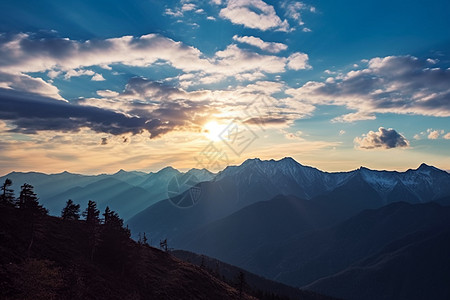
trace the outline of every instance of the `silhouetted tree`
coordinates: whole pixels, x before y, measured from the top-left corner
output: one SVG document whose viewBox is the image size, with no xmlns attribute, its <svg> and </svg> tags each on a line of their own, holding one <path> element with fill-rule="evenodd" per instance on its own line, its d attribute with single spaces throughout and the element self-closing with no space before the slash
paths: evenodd
<svg viewBox="0 0 450 300">
<path fill-rule="evenodd" d="M 123 271 L 129 255 L 129 239 L 131 235 L 129 229 L 124 227 L 123 221 L 116 212 L 112 211 L 107 206 L 103 214 L 104 218 L 104 223 L 101 228 L 99 248 L 99 261 L 112 268 L 118 269 Z"/>
<path fill-rule="evenodd" d="M 165 240 L 160 241 L 160 249 L 164 250 L 166 253 L 168 250 L 168 246 L 167 239 L 163 239 Z"/>
<path fill-rule="evenodd" d="M 48 211 L 39 204 L 38 198 L 36 194 L 34 192 L 34 188 L 31 184 L 24 183 L 21 188 L 20 197 L 19 195 L 18 203 L 18 207 L 21 209 L 35 213 L 42 214 L 47 214 Z"/>
<path fill-rule="evenodd" d="M 31 249 L 34 241 L 35 235 L 42 233 L 42 224 L 40 224 L 40 219 L 49 212 L 39 204 L 38 198 L 33 189 L 34 189 L 32 185 L 24 183 L 21 188 L 20 195 L 18 199 L 18 207 L 23 213 L 22 215 L 27 225 L 28 229 L 28 233 L 30 236 L 30 240 L 28 248 L 28 256 L 30 256 Z"/>
<path fill-rule="evenodd" d="M 90 252 L 90 256 L 91 262 L 94 258 L 94 255 L 99 242 L 99 233 L 100 217 L 99 219 L 100 212 L 97 208 L 97 203 L 89 199 L 88 206 L 82 215 L 86 218 L 86 222 L 88 229 L 88 241 Z"/>
<path fill-rule="evenodd" d="M 145 245 L 149 245 L 148 240 L 147 236 L 146 238 L 146 233 L 141 234 L 141 232 L 139 232 L 138 235 L 138 244 Z"/>
<path fill-rule="evenodd" d="M 14 191 L 9 187 L 12 185 L 12 181 L 8 178 L 7 178 L 1 187 L 0 204 L 8 206 L 14 206 Z"/>
<path fill-rule="evenodd" d="M 142 243 L 145 245 L 149 245 L 148 242 L 148 240 L 146 236 L 146 235 L 145 231 L 143 234 L 143 238 Z"/>
<path fill-rule="evenodd" d="M 61 216 L 63 220 L 79 220 L 80 216 L 80 205 L 78 204 L 74 204 L 72 200 L 70 199 L 66 202 L 66 206 L 63 209 L 61 213 Z"/>
<path fill-rule="evenodd" d="M 88 206 L 84 212 L 83 211 L 83 215 L 86 219 L 86 223 L 87 223 L 90 225 L 96 225 L 100 223 L 100 217 L 99 219 L 100 212 L 97 208 L 97 205 L 95 201 L 89 200 L 88 202 Z"/>
<path fill-rule="evenodd" d="M 239 292 L 239 299 L 242 299 L 245 289 L 247 285 L 244 272 L 243 271 L 239 271 L 239 273 L 237 276 L 236 284 Z"/>
</svg>

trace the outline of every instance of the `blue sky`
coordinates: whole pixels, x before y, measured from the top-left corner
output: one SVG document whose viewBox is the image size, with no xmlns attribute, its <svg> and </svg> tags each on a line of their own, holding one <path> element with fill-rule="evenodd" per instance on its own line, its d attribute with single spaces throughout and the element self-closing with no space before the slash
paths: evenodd
<svg viewBox="0 0 450 300">
<path fill-rule="evenodd" d="M 0 2 L 0 136 L 0 174 L 15 170 L 37 170 L 47 172 L 69 171 L 87 173 L 113 172 L 119 169 L 156 170 L 166 165 L 184 169 L 195 167 L 222 168 L 216 161 L 200 165 L 198 159 L 212 142 L 217 158 L 222 154 L 228 158 L 221 163 L 234 164 L 253 157 L 276 158 L 291 156 L 300 162 L 331 171 L 353 169 L 362 165 L 378 169 L 413 169 L 423 162 L 450 170 L 450 22 L 448 1 L 264 1 L 260 0 L 170 1 L 20 1 Z M 231 147 L 230 129 L 239 127 L 244 135 L 257 137 L 239 151 Z"/>
</svg>

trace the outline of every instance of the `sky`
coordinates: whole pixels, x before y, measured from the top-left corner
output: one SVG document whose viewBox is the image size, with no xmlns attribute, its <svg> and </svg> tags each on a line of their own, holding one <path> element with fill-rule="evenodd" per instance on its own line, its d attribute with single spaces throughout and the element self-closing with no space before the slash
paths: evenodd
<svg viewBox="0 0 450 300">
<path fill-rule="evenodd" d="M 304 164 L 328 171 L 347 171 L 363 166 L 375 169 L 404 170 L 417 167 L 423 162 L 450 171 L 450 1 L 273 1 L 254 0 L 156 1 L 150 0 L 0 1 L 0 175 L 13 171 L 70 172 L 89 174 L 114 173 L 120 169 L 154 171 L 170 165 L 181 170 L 204 167 L 216 171 L 250 158 L 277 159 L 289 156 Z"/>
</svg>

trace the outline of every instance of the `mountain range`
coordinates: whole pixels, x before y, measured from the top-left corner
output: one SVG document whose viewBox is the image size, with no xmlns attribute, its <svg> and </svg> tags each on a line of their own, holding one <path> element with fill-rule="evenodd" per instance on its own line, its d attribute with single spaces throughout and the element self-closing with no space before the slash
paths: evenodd
<svg viewBox="0 0 450 300">
<path fill-rule="evenodd" d="M 195 252 L 247 270 L 271 280 L 344 299 L 423 299 L 427 289 L 435 291 L 432 299 L 445 299 L 450 290 L 442 284 L 442 278 L 449 278 L 448 259 L 441 250 L 435 249 L 440 243 L 445 250 L 448 246 L 447 240 L 450 225 L 450 174 L 435 167 L 424 164 L 404 172 L 371 170 L 363 167 L 349 172 L 326 172 L 301 164 L 289 157 L 277 161 L 271 160 L 250 159 L 238 166 L 229 166 L 216 174 L 204 170 L 192 169 L 184 174 L 168 166 L 157 173 L 129 172 L 121 171 L 112 175 L 87 176 L 67 173 L 48 175 L 37 173 L 11 173 L 0 179 L 11 178 L 16 185 L 25 182 L 34 184 L 43 204 L 54 214 L 58 214 L 68 198 L 84 206 L 88 199 L 97 201 L 101 209 L 108 205 L 126 219 L 134 237 L 145 232 L 153 245 L 166 238 L 170 247 Z M 168 185 L 174 177 L 181 182 L 187 178 L 194 178 L 192 187 L 180 191 L 180 198 L 196 197 L 193 207 L 181 208 L 173 204 L 174 197 L 169 198 Z M 409 268 L 401 268 L 407 263 Z M 360 282 L 357 287 L 352 282 Z"/>
</svg>

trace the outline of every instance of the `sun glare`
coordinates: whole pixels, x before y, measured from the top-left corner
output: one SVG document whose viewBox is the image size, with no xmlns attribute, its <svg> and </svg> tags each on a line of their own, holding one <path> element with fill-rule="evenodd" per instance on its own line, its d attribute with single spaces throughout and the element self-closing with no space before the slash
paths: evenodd
<svg viewBox="0 0 450 300">
<path fill-rule="evenodd" d="M 220 135 L 224 129 L 224 126 L 220 124 L 216 121 L 210 121 L 203 126 L 203 132 L 206 137 L 212 141 L 217 141 L 221 140 Z"/>
</svg>

